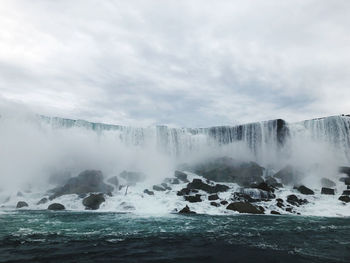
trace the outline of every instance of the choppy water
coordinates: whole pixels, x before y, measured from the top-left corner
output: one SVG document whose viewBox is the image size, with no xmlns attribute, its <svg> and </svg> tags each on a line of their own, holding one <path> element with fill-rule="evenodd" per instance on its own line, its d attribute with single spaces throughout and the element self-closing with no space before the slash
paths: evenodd
<svg viewBox="0 0 350 263">
<path fill-rule="evenodd" d="M 0 262 L 136 262 L 317 262 L 350 262 L 350 218 L 299 217 L 293 216 L 255 216 L 251 215 L 221 216 L 196 215 L 190 216 L 173 215 L 158 217 L 148 217 L 130 214 L 108 213 L 32 211 L 12 211 L 7 213 L 0 214 Z"/>
</svg>

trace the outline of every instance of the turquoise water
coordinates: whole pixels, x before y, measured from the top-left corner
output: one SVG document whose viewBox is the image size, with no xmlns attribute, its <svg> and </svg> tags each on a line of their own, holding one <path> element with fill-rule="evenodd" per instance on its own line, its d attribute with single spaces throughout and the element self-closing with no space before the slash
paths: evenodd
<svg viewBox="0 0 350 263">
<path fill-rule="evenodd" d="M 256 216 L 252 215 L 220 216 L 196 215 L 190 216 L 172 215 L 159 217 L 112 213 L 30 211 L 11 211 L 0 215 L 0 262 L 155 262 L 315 262 L 350 262 L 350 218 L 335 218 L 284 216 Z"/>
</svg>

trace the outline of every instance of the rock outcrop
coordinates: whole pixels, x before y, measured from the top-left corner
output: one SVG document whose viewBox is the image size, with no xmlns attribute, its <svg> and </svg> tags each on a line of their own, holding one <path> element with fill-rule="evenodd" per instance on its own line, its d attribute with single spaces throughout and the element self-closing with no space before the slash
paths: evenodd
<svg viewBox="0 0 350 263">
<path fill-rule="evenodd" d="M 302 185 L 298 187 L 297 186 L 297 190 L 301 193 L 305 195 L 313 195 L 314 193 L 314 191 L 313 191 L 309 188 L 303 185 Z"/>
<path fill-rule="evenodd" d="M 181 214 L 196 214 L 196 212 L 190 210 L 190 209 L 186 204 L 186 206 L 178 212 Z"/>
<path fill-rule="evenodd" d="M 65 210 L 65 206 L 59 203 L 52 203 L 54 204 L 50 204 L 47 209 L 50 210 L 58 211 L 61 210 Z"/>
<path fill-rule="evenodd" d="M 330 195 L 334 195 L 335 194 L 335 190 L 330 188 L 324 187 L 321 189 L 321 194 Z"/>
<path fill-rule="evenodd" d="M 28 204 L 24 201 L 19 201 L 16 206 L 16 208 L 19 208 L 28 207 Z"/>
</svg>

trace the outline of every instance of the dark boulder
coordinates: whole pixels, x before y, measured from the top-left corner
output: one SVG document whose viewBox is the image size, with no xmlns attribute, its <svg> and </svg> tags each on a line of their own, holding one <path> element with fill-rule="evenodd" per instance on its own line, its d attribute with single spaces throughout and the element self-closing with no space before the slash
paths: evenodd
<svg viewBox="0 0 350 263">
<path fill-rule="evenodd" d="M 85 207 L 85 209 L 90 210 L 96 210 L 100 208 L 101 203 L 105 202 L 105 199 L 103 194 L 101 193 L 97 194 L 90 194 L 88 197 L 84 198 L 82 202 Z"/>
<path fill-rule="evenodd" d="M 280 208 L 283 208 L 284 207 L 283 200 L 279 198 L 275 200 L 277 201 L 276 205 Z"/>
<path fill-rule="evenodd" d="M 250 187 L 260 189 L 265 191 L 268 192 L 273 193 L 275 191 L 274 187 L 273 187 L 269 185 L 265 182 L 262 182 L 262 183 L 255 185 L 254 184 Z"/>
<path fill-rule="evenodd" d="M 248 187 L 253 183 L 259 183 L 263 182 L 262 176 L 264 171 L 264 168 L 253 162 L 239 162 L 231 158 L 224 157 L 211 160 L 207 161 L 192 168 L 192 171 L 197 174 L 202 176 L 207 179 L 217 182 L 225 182 L 236 183 L 242 186 Z"/>
<path fill-rule="evenodd" d="M 50 210 L 56 210 L 54 211 L 59 210 L 65 210 L 65 209 L 64 205 L 63 205 L 59 203 L 52 203 L 54 204 L 50 204 L 47 209 Z"/>
<path fill-rule="evenodd" d="M 142 181 L 146 178 L 145 174 L 137 172 L 129 171 L 124 171 L 119 174 L 120 177 L 126 180 L 128 186 L 133 186 L 137 183 Z"/>
<path fill-rule="evenodd" d="M 336 186 L 335 182 L 327 178 L 322 178 L 321 181 L 322 188 L 323 187 L 331 188 Z"/>
<path fill-rule="evenodd" d="M 257 207 L 247 202 L 234 202 L 230 204 L 226 207 L 226 209 L 236 211 L 240 213 L 260 214 L 261 214 L 265 213 L 260 209 Z"/>
<path fill-rule="evenodd" d="M 188 195 L 192 193 L 198 193 L 198 190 L 194 189 L 190 189 L 186 187 L 187 188 L 184 188 L 177 192 L 177 195 L 180 196 Z"/>
<path fill-rule="evenodd" d="M 323 187 L 321 190 L 321 194 L 330 195 L 334 195 L 335 194 L 335 190 L 330 188 Z"/>
<path fill-rule="evenodd" d="M 48 202 L 48 199 L 44 197 L 43 199 L 42 197 L 42 199 L 38 201 L 37 205 L 39 205 L 44 204 Z"/>
<path fill-rule="evenodd" d="M 103 183 L 103 175 L 101 171 L 95 170 L 86 170 L 78 175 L 77 177 L 70 178 L 66 184 L 62 187 L 59 187 L 52 190 L 53 194 L 49 197 L 50 201 L 57 197 L 68 194 L 81 194 L 94 192 L 109 193 L 113 191 L 113 186 Z"/>
<path fill-rule="evenodd" d="M 19 208 L 28 207 L 28 204 L 27 203 L 23 201 L 19 201 L 16 206 L 16 208 Z"/>
<path fill-rule="evenodd" d="M 145 188 L 144 193 L 150 195 L 154 195 L 154 192 L 147 189 L 146 190 Z"/>
<path fill-rule="evenodd" d="M 189 189 L 193 189 L 202 190 L 208 193 L 213 193 L 224 192 L 228 190 L 229 188 L 229 187 L 225 185 L 217 184 L 213 186 L 205 183 L 202 180 L 198 179 L 193 179 L 193 181 L 187 185 L 188 190 Z"/>
<path fill-rule="evenodd" d="M 210 205 L 215 207 L 219 207 L 221 205 L 219 203 L 215 202 L 210 202 Z"/>
<path fill-rule="evenodd" d="M 222 205 L 227 205 L 228 203 L 228 201 L 224 200 L 219 203 Z"/>
<path fill-rule="evenodd" d="M 184 196 L 185 200 L 191 203 L 200 202 L 202 202 L 201 195 L 199 194 L 194 195 L 196 196 Z"/>
<path fill-rule="evenodd" d="M 344 184 L 346 185 L 350 185 L 350 177 L 348 177 L 344 179 Z"/>
<path fill-rule="evenodd" d="M 113 176 L 113 177 L 108 178 L 107 181 L 109 183 L 115 186 L 116 186 L 117 189 L 119 185 L 119 181 L 117 176 Z"/>
<path fill-rule="evenodd" d="M 183 209 L 178 212 L 181 214 L 196 214 L 196 212 L 190 210 L 190 208 L 186 205 Z"/>
<path fill-rule="evenodd" d="M 280 213 L 276 211 L 272 210 L 270 213 L 274 215 L 280 215 Z"/>
<path fill-rule="evenodd" d="M 306 204 L 309 202 L 305 199 L 300 199 L 296 196 L 292 194 L 292 195 L 287 196 L 287 202 L 293 205 L 299 206 L 300 205 Z"/>
<path fill-rule="evenodd" d="M 288 207 L 287 209 L 286 207 L 286 211 L 292 213 L 293 211 L 292 207 Z"/>
<path fill-rule="evenodd" d="M 339 173 L 348 174 L 346 175 L 350 176 L 350 167 L 342 166 L 343 167 L 339 167 Z"/>
<path fill-rule="evenodd" d="M 350 190 L 344 190 L 342 194 L 343 195 L 350 196 Z"/>
<path fill-rule="evenodd" d="M 208 196 L 208 200 L 214 201 L 212 200 L 218 200 L 219 198 L 217 194 L 212 194 L 214 195 L 210 195 Z"/>
<path fill-rule="evenodd" d="M 284 185 L 288 185 L 293 183 L 298 182 L 301 176 L 301 173 L 292 167 L 293 166 L 288 165 L 275 174 L 274 177 L 280 179 L 281 181 Z"/>
<path fill-rule="evenodd" d="M 305 195 L 313 195 L 314 193 L 314 191 L 313 191 L 307 187 L 303 185 L 300 186 L 296 189 L 301 193 Z"/>
<path fill-rule="evenodd" d="M 350 202 L 350 196 L 340 196 L 338 199 L 338 200 L 348 203 Z"/>
<path fill-rule="evenodd" d="M 153 190 L 158 191 L 165 191 L 166 189 L 161 186 L 157 185 L 155 185 L 151 188 L 153 188 Z"/>
<path fill-rule="evenodd" d="M 186 183 L 189 182 L 187 178 L 187 174 L 183 172 L 177 170 L 174 172 L 174 176 L 178 179 Z"/>
</svg>

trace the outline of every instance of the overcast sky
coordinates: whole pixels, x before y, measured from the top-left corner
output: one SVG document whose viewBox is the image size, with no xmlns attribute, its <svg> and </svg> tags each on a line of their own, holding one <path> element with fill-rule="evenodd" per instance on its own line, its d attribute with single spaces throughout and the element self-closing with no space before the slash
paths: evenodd
<svg viewBox="0 0 350 263">
<path fill-rule="evenodd" d="M 350 112 L 350 0 L 257 0 L 253 1 L 165 0 L 125 1 L 103 0 L 1 0 L 0 8 L 0 103 L 16 103 L 30 108 L 39 113 L 93 121 L 141 126 L 163 124 L 191 127 L 234 124 L 278 118 L 292 121 Z"/>
</svg>

